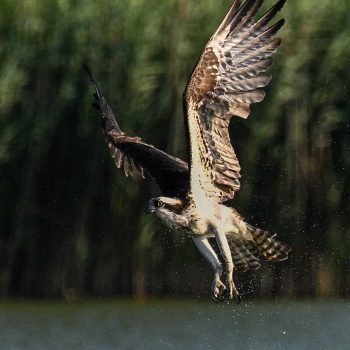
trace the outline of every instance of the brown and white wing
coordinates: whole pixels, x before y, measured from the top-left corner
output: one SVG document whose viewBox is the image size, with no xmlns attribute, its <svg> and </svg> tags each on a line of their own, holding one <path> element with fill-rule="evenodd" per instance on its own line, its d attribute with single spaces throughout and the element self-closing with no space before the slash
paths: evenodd
<svg viewBox="0 0 350 350">
<path fill-rule="evenodd" d="M 247 0 L 242 4 L 242 0 L 235 0 L 225 18 L 206 46 L 193 72 L 184 94 L 184 106 L 188 133 L 191 165 L 190 174 L 191 192 L 204 191 L 211 197 L 215 197 L 221 202 L 232 199 L 235 193 L 240 187 L 240 166 L 230 141 L 228 126 L 233 115 L 245 118 L 250 114 L 250 104 L 262 101 L 266 95 L 262 89 L 271 81 L 271 75 L 265 72 L 272 62 L 272 56 L 280 44 L 280 40 L 274 36 L 284 23 L 283 19 L 269 27 L 269 23 L 283 6 L 286 0 L 280 0 L 256 22 L 254 17 L 264 0 Z"/>
<path fill-rule="evenodd" d="M 123 169 L 126 176 L 132 175 L 138 173 L 144 178 L 144 171 L 152 177 L 160 187 L 161 191 L 165 196 L 172 197 L 185 198 L 189 185 L 189 173 L 187 163 L 160 150 L 151 145 L 144 142 L 138 137 L 131 137 L 127 135 L 120 129 L 113 112 L 101 92 L 89 68 L 85 66 L 91 80 L 94 85 L 96 92 L 94 95 L 96 99 L 95 108 L 101 113 L 101 125 L 104 132 L 110 153 L 117 167 Z"/>
</svg>

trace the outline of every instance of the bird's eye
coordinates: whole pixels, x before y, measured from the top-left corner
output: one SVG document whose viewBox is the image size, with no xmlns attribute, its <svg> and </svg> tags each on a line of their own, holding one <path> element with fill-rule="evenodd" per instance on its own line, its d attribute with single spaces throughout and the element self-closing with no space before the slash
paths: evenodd
<svg viewBox="0 0 350 350">
<path fill-rule="evenodd" d="M 160 208 L 160 207 L 164 207 L 164 203 L 162 201 L 158 200 L 156 202 L 156 206 Z"/>
</svg>

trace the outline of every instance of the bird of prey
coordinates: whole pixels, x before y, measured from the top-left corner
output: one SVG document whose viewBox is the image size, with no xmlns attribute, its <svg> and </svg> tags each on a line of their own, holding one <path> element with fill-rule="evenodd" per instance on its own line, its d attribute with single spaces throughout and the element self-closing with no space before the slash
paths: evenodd
<svg viewBox="0 0 350 350">
<path fill-rule="evenodd" d="M 188 147 L 188 163 L 164 152 L 145 142 L 140 137 L 132 137 L 124 133 L 119 126 L 113 113 L 89 69 L 86 67 L 96 91 L 95 95 L 96 101 L 95 106 L 100 112 L 102 126 L 110 152 L 118 168 L 122 167 L 127 176 L 138 171 L 143 177 L 146 173 L 157 182 L 163 196 L 150 199 L 146 212 L 156 214 L 169 228 L 186 230 L 201 253 L 211 265 L 214 271 L 214 276 L 211 288 L 211 295 L 214 302 L 230 301 L 236 298 L 240 302 L 240 296 L 234 284 L 233 270 L 242 271 L 260 268 L 259 256 L 274 262 L 287 259 L 290 247 L 277 240 L 266 231 L 254 227 L 247 223 L 238 212 L 227 204 L 240 188 L 240 166 L 230 141 L 229 128 L 231 117 L 247 118 L 250 113 L 250 104 L 262 101 L 266 95 L 262 89 L 270 82 L 271 76 L 266 72 L 281 41 L 276 34 L 284 23 L 282 19 L 271 25 L 271 21 L 284 4 L 286 0 L 280 0 L 268 11 L 256 21 L 255 17 L 264 0 L 234 0 L 226 16 L 205 47 L 184 91 L 183 98 L 183 105 Z M 215 238 L 220 254 L 216 253 L 208 239 Z M 225 270 L 225 284 L 220 280 Z"/>
</svg>

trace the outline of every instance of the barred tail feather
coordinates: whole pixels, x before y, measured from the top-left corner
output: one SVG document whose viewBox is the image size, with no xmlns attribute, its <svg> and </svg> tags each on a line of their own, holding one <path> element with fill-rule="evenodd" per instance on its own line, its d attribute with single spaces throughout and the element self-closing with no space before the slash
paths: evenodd
<svg viewBox="0 0 350 350">
<path fill-rule="evenodd" d="M 261 267 L 261 265 L 258 258 L 259 254 L 255 247 L 250 242 L 246 241 L 238 240 L 227 236 L 228 242 L 232 255 L 233 262 L 235 269 L 239 271 L 244 272 L 250 269 L 255 270 Z"/>
<path fill-rule="evenodd" d="M 248 239 L 240 239 L 235 235 L 226 235 L 227 240 L 231 251 L 234 268 L 238 271 L 243 272 L 259 269 L 261 265 L 259 258 L 261 255 L 269 261 L 276 262 L 286 260 L 291 249 L 289 246 L 275 239 L 275 235 L 271 236 L 269 232 L 254 227 L 246 223 L 247 228 L 252 237 Z"/>
<path fill-rule="evenodd" d="M 288 253 L 292 250 L 289 246 L 277 240 L 266 231 L 257 228 L 249 227 L 249 229 L 253 237 L 254 242 L 256 247 L 260 254 L 266 258 L 267 260 L 275 262 L 280 261 L 286 260 L 288 257 Z"/>
</svg>

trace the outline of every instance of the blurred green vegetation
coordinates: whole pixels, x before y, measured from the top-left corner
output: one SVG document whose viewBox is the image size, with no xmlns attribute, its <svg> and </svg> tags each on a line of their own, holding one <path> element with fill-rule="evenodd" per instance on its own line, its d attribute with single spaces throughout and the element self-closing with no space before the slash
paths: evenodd
<svg viewBox="0 0 350 350">
<path fill-rule="evenodd" d="M 230 5 L 230 0 L 166 0 L 100 0 L 28 0 L 24 1 L 0 0 L 0 293 L 4 296 L 57 297 L 70 298 L 93 295 L 198 295 L 208 292 L 211 270 L 187 237 L 166 231 L 157 221 L 144 215 L 144 208 L 150 196 L 158 193 L 151 181 L 143 183 L 124 178 L 122 172 L 116 170 L 105 145 L 96 114 L 90 107 L 92 89 L 82 69 L 83 62 L 90 64 L 112 108 L 119 113 L 121 126 L 127 132 L 183 158 L 186 154 L 181 101 L 181 94 L 204 45 L 220 23 Z M 251 223 L 274 232 L 293 247 L 292 259 L 278 265 L 265 265 L 261 271 L 238 276 L 240 286 L 246 294 L 268 296 L 280 294 L 288 296 L 344 296 L 350 294 L 350 122 L 350 69 L 350 2 L 338 0 L 294 0 L 287 3 L 282 14 L 287 22 L 280 35 L 284 41 L 272 68 L 273 77 L 264 102 L 253 107 L 253 115 L 247 120 L 233 120 L 231 138 L 242 166 L 242 187 L 234 205 Z M 274 2 L 267 0 L 263 8 L 271 7 Z"/>
</svg>

